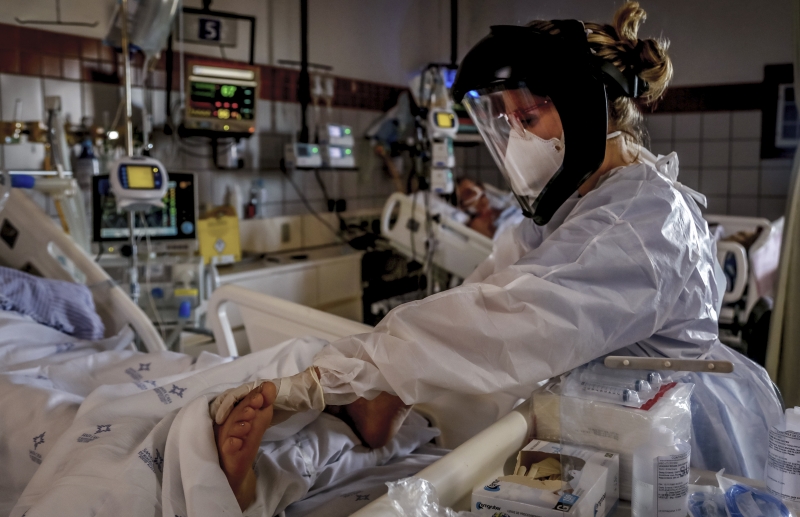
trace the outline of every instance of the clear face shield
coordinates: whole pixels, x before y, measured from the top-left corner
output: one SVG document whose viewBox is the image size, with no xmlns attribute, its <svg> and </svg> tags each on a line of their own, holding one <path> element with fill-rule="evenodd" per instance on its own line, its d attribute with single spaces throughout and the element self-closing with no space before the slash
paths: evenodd
<svg viewBox="0 0 800 517">
<path fill-rule="evenodd" d="M 564 161 L 565 149 L 565 136 L 558 110 L 550 97 L 535 95 L 522 82 L 515 88 L 504 86 L 485 90 L 469 92 L 464 98 L 463 103 L 481 134 L 497 164 L 524 210 L 532 213 L 538 200 L 550 181 L 560 170 Z"/>
</svg>

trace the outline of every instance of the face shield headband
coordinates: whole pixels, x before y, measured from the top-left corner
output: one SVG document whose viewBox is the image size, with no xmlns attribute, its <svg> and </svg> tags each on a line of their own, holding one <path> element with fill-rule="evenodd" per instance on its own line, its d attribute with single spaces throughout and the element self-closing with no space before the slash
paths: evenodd
<svg viewBox="0 0 800 517">
<path fill-rule="evenodd" d="M 573 20 L 554 22 L 561 33 L 552 35 L 527 27 L 497 26 L 465 56 L 452 89 L 453 99 L 464 104 L 527 216 L 540 225 L 547 223 L 555 212 L 601 164 L 605 156 L 608 98 L 641 93 L 643 84 L 639 78 L 631 79 L 609 63 L 613 71 L 604 71 L 604 62 L 590 52 L 583 23 Z"/>
</svg>

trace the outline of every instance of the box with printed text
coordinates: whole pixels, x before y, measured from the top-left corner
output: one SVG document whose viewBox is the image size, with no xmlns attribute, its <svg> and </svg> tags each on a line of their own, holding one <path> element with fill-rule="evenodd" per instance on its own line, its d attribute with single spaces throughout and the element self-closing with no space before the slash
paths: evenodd
<svg viewBox="0 0 800 517">
<path fill-rule="evenodd" d="M 501 477 L 476 487 L 472 493 L 472 513 L 487 517 L 565 517 L 565 515 L 579 517 L 604 517 L 611 514 L 617 504 L 619 496 L 619 456 L 614 453 L 605 452 L 585 447 L 558 444 L 535 439 L 522 449 L 518 455 L 514 474 Z"/>
</svg>

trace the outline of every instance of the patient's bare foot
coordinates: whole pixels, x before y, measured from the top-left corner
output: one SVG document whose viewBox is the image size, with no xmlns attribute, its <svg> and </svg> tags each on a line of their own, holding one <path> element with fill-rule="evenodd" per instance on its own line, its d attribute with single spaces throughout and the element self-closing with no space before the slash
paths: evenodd
<svg viewBox="0 0 800 517">
<path fill-rule="evenodd" d="M 255 474 L 252 468 L 262 437 L 272 420 L 273 410 L 272 404 L 276 396 L 276 389 L 274 384 L 266 382 L 253 390 L 235 406 L 224 423 L 220 425 L 214 425 L 215 436 L 220 464 L 236 497 L 242 512 L 255 501 L 256 494 Z"/>
<path fill-rule="evenodd" d="M 405 405 L 399 397 L 382 391 L 375 399 L 371 400 L 360 398 L 343 408 L 352 420 L 358 432 L 369 447 L 374 448 L 380 448 L 386 445 L 394 436 L 410 411 L 411 406 Z"/>
</svg>

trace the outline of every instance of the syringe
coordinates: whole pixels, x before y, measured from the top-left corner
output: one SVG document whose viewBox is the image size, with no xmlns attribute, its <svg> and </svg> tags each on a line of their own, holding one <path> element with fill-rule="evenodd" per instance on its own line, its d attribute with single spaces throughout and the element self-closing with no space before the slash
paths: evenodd
<svg viewBox="0 0 800 517">
<path fill-rule="evenodd" d="M 565 395 L 592 400 L 612 403 L 632 407 L 641 407 L 642 403 L 638 393 L 632 389 L 604 384 L 584 382 L 579 383 L 571 382 L 567 382 L 565 386 Z"/>
<path fill-rule="evenodd" d="M 613 386 L 635 390 L 639 395 L 640 399 L 647 400 L 657 393 L 657 390 L 653 388 L 649 382 L 643 378 L 639 378 L 631 379 L 630 376 L 617 376 L 615 372 L 609 371 L 603 374 L 586 369 L 580 372 L 580 381 L 588 383 Z"/>
<path fill-rule="evenodd" d="M 616 381 L 628 381 L 632 382 L 638 380 L 646 380 L 654 390 L 658 391 L 665 381 L 662 376 L 658 371 L 646 370 L 621 370 L 608 368 L 603 363 L 594 363 L 586 366 L 585 371 L 601 376 L 606 379 L 612 379 Z"/>
</svg>

